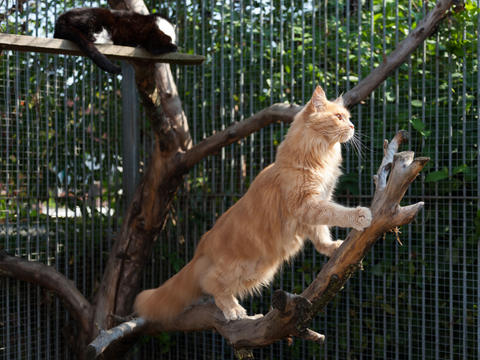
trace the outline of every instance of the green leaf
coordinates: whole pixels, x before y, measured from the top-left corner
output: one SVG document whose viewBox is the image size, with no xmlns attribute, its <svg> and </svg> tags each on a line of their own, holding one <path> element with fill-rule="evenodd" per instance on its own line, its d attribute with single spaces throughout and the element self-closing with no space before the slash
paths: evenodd
<svg viewBox="0 0 480 360">
<path fill-rule="evenodd" d="M 453 175 L 460 173 L 463 173 L 470 174 L 470 169 L 467 165 L 463 164 L 459 166 L 454 168 L 452 172 Z"/>
<path fill-rule="evenodd" d="M 310 274 L 305 274 L 305 282 L 309 285 L 310 285 L 312 281 L 311 278 Z"/>
<path fill-rule="evenodd" d="M 415 271 L 416 269 L 414 264 L 413 261 L 410 261 L 409 264 L 409 271 L 410 275 L 414 275 L 415 273 Z"/>
<path fill-rule="evenodd" d="M 422 131 L 425 127 L 425 124 L 419 119 L 410 119 L 410 121 L 415 129 L 418 131 Z"/>
<path fill-rule="evenodd" d="M 434 171 L 436 172 L 429 173 L 426 178 L 425 181 L 426 182 L 435 182 L 448 178 L 448 173 L 446 173 L 443 171 Z"/>
<path fill-rule="evenodd" d="M 364 317 L 363 320 L 364 322 L 367 326 L 367 328 L 371 328 L 373 326 L 373 322 L 372 318 L 366 317 Z"/>
<path fill-rule="evenodd" d="M 418 131 L 426 138 L 430 135 L 431 131 L 426 131 L 425 129 L 426 125 L 419 119 L 415 118 L 411 119 L 410 120 L 410 121 L 415 129 Z"/>
<path fill-rule="evenodd" d="M 161 353 L 164 354 L 168 353 L 170 350 L 171 341 L 170 338 L 170 334 L 168 333 L 162 332 L 157 336 L 157 340 L 158 342 L 161 346 Z"/>
<path fill-rule="evenodd" d="M 392 315 L 395 315 L 395 309 L 390 305 L 385 303 L 381 303 L 380 306 L 384 311 Z"/>
<path fill-rule="evenodd" d="M 383 276 L 383 275 L 387 270 L 390 266 L 391 265 L 387 263 L 387 260 L 382 260 L 381 262 L 372 267 L 372 273 L 376 276 Z"/>
<path fill-rule="evenodd" d="M 412 106 L 417 107 L 421 107 L 423 106 L 423 102 L 420 100 L 412 100 L 411 103 Z"/>
<path fill-rule="evenodd" d="M 382 336 L 378 335 L 376 335 L 375 338 L 375 342 L 382 350 L 384 346 L 384 338 Z"/>
<path fill-rule="evenodd" d="M 348 78 L 345 76 L 343 78 L 344 80 L 348 80 L 352 82 L 358 82 L 359 80 L 359 78 L 358 77 L 353 75 L 349 75 Z"/>
</svg>

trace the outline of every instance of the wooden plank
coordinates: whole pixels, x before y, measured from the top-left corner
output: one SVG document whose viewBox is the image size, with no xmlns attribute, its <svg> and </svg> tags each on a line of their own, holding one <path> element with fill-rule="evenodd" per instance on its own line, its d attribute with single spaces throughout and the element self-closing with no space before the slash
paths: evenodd
<svg viewBox="0 0 480 360">
<path fill-rule="evenodd" d="M 0 34 L 0 49 L 24 52 L 33 52 L 70 55 L 87 56 L 72 42 L 67 40 L 48 38 L 44 38 L 20 35 L 4 34 Z M 119 60 L 150 60 L 156 62 L 180 65 L 200 65 L 205 61 L 205 57 L 200 55 L 192 55 L 180 53 L 169 53 L 156 56 L 144 49 L 130 47 L 111 45 L 95 45 L 106 57 Z"/>
</svg>

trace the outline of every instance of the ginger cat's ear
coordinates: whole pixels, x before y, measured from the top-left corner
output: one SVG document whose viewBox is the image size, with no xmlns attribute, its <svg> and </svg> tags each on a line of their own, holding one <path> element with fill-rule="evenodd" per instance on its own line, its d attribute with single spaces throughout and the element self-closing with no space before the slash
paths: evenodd
<svg viewBox="0 0 480 360">
<path fill-rule="evenodd" d="M 319 86 L 318 85 L 312 97 L 311 102 L 313 105 L 316 111 L 323 111 L 328 101 L 326 97 L 325 93 L 321 87 Z"/>
<path fill-rule="evenodd" d="M 334 103 L 338 104 L 338 105 L 343 107 L 344 105 L 344 100 L 342 95 L 340 95 L 337 99 L 333 101 Z"/>
<path fill-rule="evenodd" d="M 311 100 L 306 104 L 305 109 L 305 113 L 308 114 L 312 114 L 316 113 L 316 110 L 313 104 L 312 100 Z"/>
</svg>

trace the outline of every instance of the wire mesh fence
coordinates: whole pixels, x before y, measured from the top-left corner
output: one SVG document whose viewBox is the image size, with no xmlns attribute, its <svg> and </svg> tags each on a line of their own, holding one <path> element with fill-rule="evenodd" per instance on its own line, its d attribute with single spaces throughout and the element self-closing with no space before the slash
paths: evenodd
<svg viewBox="0 0 480 360">
<path fill-rule="evenodd" d="M 363 149 L 344 148 L 344 172 L 335 195 L 338 202 L 350 206 L 369 205 L 374 191 L 372 176 L 382 160 L 383 139 L 391 139 L 398 129 L 407 129 L 412 136 L 403 148 L 431 158 L 422 175 L 410 186 L 403 203 L 426 202 L 415 223 L 401 229 L 400 244 L 394 234 L 386 234 L 364 260 L 364 271 L 357 273 L 311 326 L 327 336 L 324 347 L 298 339 L 255 350 L 256 358 L 361 359 L 476 359 L 480 357 L 478 310 L 479 302 L 480 203 L 479 194 L 479 110 L 478 35 L 480 27 L 479 3 L 467 1 L 463 9 L 452 11 L 434 34 L 386 81 L 351 113 L 364 145 Z M 128 93 L 126 78 L 102 73 L 88 58 L 4 51 L 0 59 L 0 248 L 30 260 L 51 265 L 70 278 L 90 301 L 93 297 L 124 212 L 125 199 L 124 176 L 131 145 L 122 134 L 122 116 L 128 110 L 138 127 L 139 171 L 143 172 L 154 140 L 144 113 L 128 107 L 139 100 Z M 226 1 L 148 2 L 149 8 L 171 16 L 177 26 L 178 42 L 183 52 L 202 54 L 208 58 L 202 67 L 171 67 L 195 143 L 277 102 L 305 103 L 319 83 L 331 98 L 349 90 L 370 73 L 414 29 L 434 4 L 419 1 L 349 0 L 332 2 L 231 0 Z M 255 176 L 275 159 L 275 151 L 289 127 L 280 122 L 223 149 L 219 154 L 205 159 L 189 173 L 179 191 L 144 276 L 144 288 L 157 287 L 190 260 L 201 235 L 211 228 L 220 215 L 242 196 Z M 12 279 L 0 278 L 0 355 L 1 359 L 73 358 L 61 331 L 70 318 L 54 295 L 41 288 Z M 233 358 L 232 351 L 220 335 L 211 333 L 166 333 L 152 339 L 144 338 L 136 345 L 135 358 Z M 107 2 L 72 2 L 4 1 L 0 6 L 3 15 L 2 32 L 52 38 L 54 19 L 66 9 L 84 6 L 107 6 Z M 277 275 L 273 284 L 259 296 L 242 302 L 250 313 L 267 313 L 275 288 L 298 293 L 308 286 L 327 259 L 307 244 L 303 252 Z M 345 238 L 346 229 L 331 229 L 337 239 Z"/>
</svg>

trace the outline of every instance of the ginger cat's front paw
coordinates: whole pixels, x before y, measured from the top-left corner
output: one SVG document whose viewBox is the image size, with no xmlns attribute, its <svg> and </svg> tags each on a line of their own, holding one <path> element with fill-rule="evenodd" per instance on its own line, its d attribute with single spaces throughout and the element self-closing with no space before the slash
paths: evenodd
<svg viewBox="0 0 480 360">
<path fill-rule="evenodd" d="M 354 215 L 352 227 L 356 229 L 357 230 L 362 231 L 366 228 L 369 227 L 372 221 L 372 216 L 371 212 L 369 208 L 361 207 L 360 206 L 354 209 Z"/>
<path fill-rule="evenodd" d="M 231 309 L 225 310 L 223 310 L 224 315 L 228 323 L 232 320 L 238 320 L 248 316 L 247 315 L 246 311 L 242 306 L 238 305 L 237 306 Z"/>
</svg>

